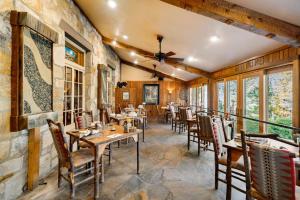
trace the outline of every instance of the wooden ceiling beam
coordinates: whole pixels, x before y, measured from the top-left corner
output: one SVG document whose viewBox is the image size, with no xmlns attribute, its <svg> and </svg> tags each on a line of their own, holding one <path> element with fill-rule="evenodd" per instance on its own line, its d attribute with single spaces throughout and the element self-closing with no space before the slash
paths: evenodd
<svg viewBox="0 0 300 200">
<path fill-rule="evenodd" d="M 104 43 L 113 47 L 119 48 L 120 49 L 124 49 L 128 51 L 134 51 L 135 53 L 147 58 L 152 57 L 153 57 L 154 53 L 149 52 L 139 48 L 127 44 L 117 41 L 114 45 L 113 42 L 114 40 L 107 38 L 103 36 L 102 39 L 103 43 Z M 183 63 L 177 62 L 166 61 L 165 63 L 175 68 L 179 68 L 185 71 L 195 74 L 205 77 L 210 77 L 210 73 L 206 71 L 200 69 Z"/>
<path fill-rule="evenodd" d="M 300 47 L 300 26 L 295 25 L 273 17 L 266 15 L 244 7 L 222 0 L 161 0 L 161 1 L 195 13 L 206 16 L 224 23 L 261 35 L 268 37 L 280 42 L 296 47 Z"/>
<path fill-rule="evenodd" d="M 139 65 L 133 63 L 122 59 L 121 62 L 121 64 L 124 64 L 138 69 L 149 72 L 150 73 L 154 73 L 155 71 L 155 70 Z M 168 78 L 173 80 L 182 81 L 180 82 L 185 82 L 187 81 L 174 77 L 169 75 L 158 71 L 156 70 L 157 75 L 161 77 Z"/>
</svg>

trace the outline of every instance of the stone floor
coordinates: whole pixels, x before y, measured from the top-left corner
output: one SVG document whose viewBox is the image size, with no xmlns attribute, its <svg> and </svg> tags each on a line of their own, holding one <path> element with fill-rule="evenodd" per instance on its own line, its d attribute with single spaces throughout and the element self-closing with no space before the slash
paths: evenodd
<svg viewBox="0 0 300 200">
<path fill-rule="evenodd" d="M 110 166 L 105 166 L 105 181 L 101 186 L 101 199 L 106 200 L 173 200 L 218 200 L 225 199 L 226 191 L 225 184 L 219 182 L 219 190 L 214 190 L 214 176 L 213 153 L 208 151 L 201 153 L 200 157 L 197 156 L 197 147 L 194 143 L 190 151 L 187 150 L 187 138 L 186 134 L 180 134 L 172 132 L 169 125 L 150 124 L 146 132 L 146 137 L 145 142 L 141 144 L 140 156 L 141 166 L 140 175 L 136 175 L 136 149 L 135 143 L 123 144 L 120 148 L 114 147 L 113 154 L 113 160 Z M 53 172 L 49 177 L 45 179 L 46 185 L 41 185 L 32 192 L 24 194 L 20 199 L 25 200 L 48 200 L 52 199 L 59 200 L 70 199 L 69 186 L 65 181 L 60 189 L 57 188 L 57 173 Z M 93 195 L 93 182 L 91 181 L 85 185 L 79 186 L 76 192 L 76 199 L 92 199 Z M 245 199 L 244 195 L 234 190 L 232 200 Z M 235 183 L 239 184 L 244 187 L 243 183 Z"/>
</svg>

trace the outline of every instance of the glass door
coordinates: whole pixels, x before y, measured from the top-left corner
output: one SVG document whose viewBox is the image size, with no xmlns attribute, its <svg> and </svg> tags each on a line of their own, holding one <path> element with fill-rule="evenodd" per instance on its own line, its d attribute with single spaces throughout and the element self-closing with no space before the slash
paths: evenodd
<svg viewBox="0 0 300 200">
<path fill-rule="evenodd" d="M 221 82 L 217 82 L 217 110 L 222 112 L 218 113 L 218 115 L 223 115 L 223 113 L 225 110 L 225 96 L 224 96 L 225 94 L 224 81 L 219 81 Z"/>
<path fill-rule="evenodd" d="M 226 86 L 225 94 L 226 102 L 225 100 L 226 109 L 226 113 L 232 114 L 235 115 L 237 114 L 238 98 L 238 81 L 236 77 L 228 79 L 225 80 Z M 235 116 L 230 115 L 230 120 L 233 120 L 234 122 L 234 126 L 233 133 L 236 133 L 237 129 L 237 117 Z M 231 130 L 229 127 L 227 131 L 229 134 Z"/>
</svg>

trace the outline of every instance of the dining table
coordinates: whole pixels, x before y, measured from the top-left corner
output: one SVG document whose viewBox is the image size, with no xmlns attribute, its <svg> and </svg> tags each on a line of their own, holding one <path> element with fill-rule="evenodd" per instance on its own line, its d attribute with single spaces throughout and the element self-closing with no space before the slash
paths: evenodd
<svg viewBox="0 0 300 200">
<path fill-rule="evenodd" d="M 226 168 L 227 166 L 226 173 L 226 180 L 227 184 L 226 189 L 226 200 L 231 200 L 232 179 L 232 172 L 231 163 L 237 161 L 242 155 L 243 157 L 243 151 L 242 147 L 241 140 L 240 138 L 235 138 L 233 139 L 228 141 L 223 144 L 223 147 L 227 149 L 227 155 Z M 264 143 L 269 145 L 274 148 L 284 149 L 287 150 L 296 155 L 295 161 L 297 162 L 296 158 L 297 159 L 299 160 L 299 147 L 293 146 L 280 141 L 268 138 L 264 138 L 263 140 L 260 140 Z M 260 142 L 257 140 L 253 142 Z M 248 141 L 246 142 L 250 142 L 252 141 Z"/>
<path fill-rule="evenodd" d="M 137 123 L 142 125 L 142 141 L 145 142 L 145 131 L 147 119 L 147 116 L 145 115 L 140 115 L 134 116 L 118 114 L 113 114 L 111 115 L 110 116 L 110 120 L 116 121 L 119 124 L 117 125 L 121 125 L 121 122 L 123 122 L 127 119 L 131 119 L 137 122 Z"/>
<path fill-rule="evenodd" d="M 128 133 L 124 131 L 124 127 L 119 125 L 114 125 L 110 126 L 103 127 L 103 129 L 99 133 L 93 134 L 87 136 L 83 136 L 79 130 L 70 131 L 66 132 L 70 137 L 70 141 L 79 140 L 85 142 L 90 145 L 95 157 L 94 160 L 94 199 L 99 199 L 99 189 L 100 189 L 99 185 L 99 181 L 104 182 L 104 164 L 101 165 L 102 168 L 101 173 L 101 179 L 99 173 L 99 167 L 98 163 L 99 163 L 101 158 L 103 164 L 103 156 L 102 156 L 107 145 L 111 143 L 119 141 L 124 139 L 133 138 L 136 143 L 136 173 L 139 174 L 139 136 L 143 131 L 140 129 L 136 129 L 133 131 Z"/>
</svg>

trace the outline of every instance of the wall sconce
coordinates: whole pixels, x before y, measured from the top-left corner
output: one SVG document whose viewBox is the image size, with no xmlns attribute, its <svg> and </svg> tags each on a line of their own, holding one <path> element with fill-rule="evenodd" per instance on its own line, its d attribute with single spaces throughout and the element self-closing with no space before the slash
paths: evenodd
<svg viewBox="0 0 300 200">
<path fill-rule="evenodd" d="M 172 94 L 172 90 L 170 89 L 168 89 L 168 93 L 171 94 Z"/>
</svg>

